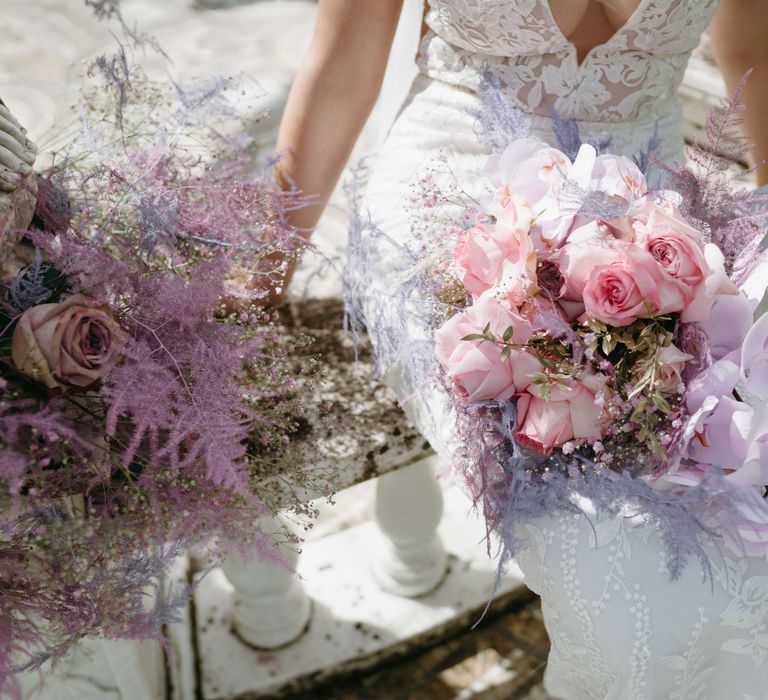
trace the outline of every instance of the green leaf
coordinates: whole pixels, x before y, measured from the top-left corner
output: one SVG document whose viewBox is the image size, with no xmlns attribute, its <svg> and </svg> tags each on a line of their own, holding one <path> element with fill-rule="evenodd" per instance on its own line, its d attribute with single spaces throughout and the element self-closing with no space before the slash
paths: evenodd
<svg viewBox="0 0 768 700">
<path fill-rule="evenodd" d="M 510 347 L 506 347 L 501 351 L 500 358 L 502 362 L 504 362 L 508 360 L 511 355 L 512 348 Z"/>
<path fill-rule="evenodd" d="M 668 462 L 669 460 L 668 456 L 663 447 L 656 437 L 653 433 L 649 433 L 648 440 L 651 446 L 653 452 L 660 460 L 664 462 Z"/>
<path fill-rule="evenodd" d="M 616 347 L 617 343 L 616 339 L 610 334 L 607 335 L 602 338 L 602 347 L 603 353 L 607 356 L 611 354 Z"/>
<path fill-rule="evenodd" d="M 512 339 L 514 331 L 514 327 L 510 325 L 504 332 L 502 337 L 505 342 L 509 342 Z"/>
<path fill-rule="evenodd" d="M 481 334 L 475 334 L 470 334 L 465 336 L 460 339 L 463 341 L 475 341 L 477 340 L 482 341 L 486 340 L 485 336 Z"/>
<path fill-rule="evenodd" d="M 654 406 L 655 405 L 657 409 L 665 414 L 669 414 L 671 411 L 671 405 L 659 394 L 655 393 L 651 396 L 651 400 Z"/>
<path fill-rule="evenodd" d="M 630 416 L 630 421 L 640 423 L 642 423 L 647 411 L 648 405 L 647 401 L 641 400 L 632 412 Z"/>
</svg>

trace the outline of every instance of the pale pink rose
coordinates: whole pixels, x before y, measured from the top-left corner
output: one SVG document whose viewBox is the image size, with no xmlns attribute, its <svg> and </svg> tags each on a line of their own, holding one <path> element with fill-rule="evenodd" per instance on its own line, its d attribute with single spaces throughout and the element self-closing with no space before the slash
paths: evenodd
<svg viewBox="0 0 768 700">
<path fill-rule="evenodd" d="M 686 363 L 694 357 L 684 352 L 672 344 L 661 349 L 659 353 L 658 388 L 662 393 L 670 395 L 677 394 L 682 382 L 682 373 Z"/>
<path fill-rule="evenodd" d="M 527 230 L 517 227 L 509 228 L 503 225 L 481 224 L 462 232 L 454 252 L 453 263 L 458 268 L 460 278 L 465 288 L 475 297 L 490 289 L 495 289 L 496 294 L 507 298 L 513 303 L 518 305 L 535 292 L 537 256 Z"/>
<path fill-rule="evenodd" d="M 666 274 L 683 284 L 686 289 L 686 303 L 681 315 L 682 322 L 703 321 L 708 316 L 716 295 L 735 294 L 739 292 L 726 276 L 722 254 L 716 246 L 702 243 L 700 232 L 685 221 L 676 208 L 668 204 L 664 206 L 649 205 L 646 222 L 639 227 L 638 244 L 643 246 L 657 261 Z"/>
<path fill-rule="evenodd" d="M 478 298 L 472 306 L 449 319 L 435 334 L 436 355 L 451 381 L 458 396 L 468 402 L 487 401 L 505 401 L 529 385 L 532 375 L 541 370 L 538 360 L 533 355 L 521 348 L 512 349 L 509 359 L 501 360 L 501 347 L 488 341 L 462 340 L 468 335 L 481 333 L 487 324 L 499 339 L 509 327 L 514 328 L 510 342 L 520 345 L 527 343 L 532 333 L 531 324 L 527 319 L 499 302 L 488 293 Z"/>
<path fill-rule="evenodd" d="M 477 225 L 462 232 L 459 236 L 453 255 L 453 264 L 457 268 L 461 282 L 467 291 L 474 296 L 478 296 L 491 287 L 495 285 L 499 277 L 504 255 L 498 243 L 492 234 L 495 230 L 495 225 L 488 223 Z"/>
<path fill-rule="evenodd" d="M 694 289 L 694 298 L 681 315 L 681 321 L 686 322 L 701 322 L 707 318 L 717 296 L 722 295 L 736 296 L 740 291 L 729 278 L 725 270 L 723 253 L 716 245 L 708 243 L 704 245 L 704 256 L 708 270 L 702 284 Z"/>
<path fill-rule="evenodd" d="M 602 390 L 601 381 L 590 381 L 590 388 L 583 381 L 567 380 L 552 387 L 549 398 L 545 399 L 544 389 L 541 385 L 531 384 L 518 399 L 517 404 L 518 426 L 515 439 L 523 446 L 548 455 L 553 449 L 571 440 L 600 439 L 603 435 L 603 425 L 604 417 L 602 411 L 595 403 L 596 393 Z"/>
<path fill-rule="evenodd" d="M 690 298 L 690 291 L 681 283 L 665 274 L 655 259 L 645 250 L 634 244 L 623 244 L 615 246 L 616 258 L 607 264 L 598 265 L 590 272 L 583 290 L 583 297 L 586 317 L 600 321 L 608 325 L 622 327 L 630 324 L 639 318 L 644 318 L 683 311 Z M 584 270 L 578 270 L 582 275 Z"/>
<path fill-rule="evenodd" d="M 609 244 L 603 245 L 592 245 L 589 233 L 597 230 L 593 227 L 581 227 L 579 242 L 569 243 L 562 247 L 554 257 L 563 276 L 563 287 L 559 302 L 568 320 L 572 322 L 584 313 L 584 288 L 591 271 L 597 267 L 611 262 L 617 258 L 617 252 L 614 246 Z"/>
<path fill-rule="evenodd" d="M 86 387 L 100 379 L 120 358 L 129 337 L 107 310 L 90 306 L 78 299 L 73 298 L 63 302 L 37 305 L 25 311 L 19 319 L 12 338 L 12 360 L 20 372 L 50 388 Z"/>
<path fill-rule="evenodd" d="M 595 221 L 590 225 L 581 227 L 575 240 L 566 244 L 556 256 L 557 261 L 564 278 L 563 292 L 559 302 L 569 321 L 573 322 L 585 313 L 584 290 L 590 275 L 596 268 L 610 264 L 619 259 L 619 245 L 616 240 L 603 238 Z"/>
</svg>

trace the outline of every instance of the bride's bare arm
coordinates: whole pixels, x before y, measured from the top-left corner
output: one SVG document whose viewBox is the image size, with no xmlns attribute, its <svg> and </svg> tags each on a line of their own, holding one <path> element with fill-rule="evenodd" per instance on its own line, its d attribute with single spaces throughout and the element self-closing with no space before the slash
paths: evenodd
<svg viewBox="0 0 768 700">
<path fill-rule="evenodd" d="M 311 44 L 301 67 L 294 80 L 281 124 L 277 147 L 287 155 L 277 166 L 276 174 L 283 188 L 294 185 L 302 191 L 318 198 L 318 204 L 295 212 L 292 223 L 308 232 L 316 225 L 325 203 L 330 196 L 379 93 L 403 0 L 319 0 L 318 14 Z"/>
<path fill-rule="evenodd" d="M 738 83 L 748 70 L 754 70 L 744 86 L 743 98 L 746 108 L 743 127 L 746 135 L 755 146 L 752 155 L 756 170 L 757 185 L 768 185 L 768 0 L 723 0 L 710 29 L 715 56 L 725 79 L 728 90 L 733 91 Z"/>
</svg>

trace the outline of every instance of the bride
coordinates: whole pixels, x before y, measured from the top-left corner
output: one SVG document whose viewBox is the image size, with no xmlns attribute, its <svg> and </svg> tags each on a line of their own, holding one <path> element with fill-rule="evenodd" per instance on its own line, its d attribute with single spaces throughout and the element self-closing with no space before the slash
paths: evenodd
<svg viewBox="0 0 768 700">
<path fill-rule="evenodd" d="M 482 172 L 489 150 L 476 136 L 475 117 L 481 106 L 477 88 L 486 68 L 501 82 L 507 101 L 531 116 L 534 136 L 553 142 L 552 113 L 576 122 L 583 142 L 610 143 L 610 152 L 631 157 L 640 153 L 656 132 L 659 142 L 657 157 L 670 164 L 683 161 L 682 114 L 677 91 L 690 55 L 708 26 L 718 62 L 730 91 L 750 68 L 755 69 L 742 94 L 747 108 L 743 128 L 754 147 L 757 185 L 768 184 L 768 131 L 763 118 L 768 109 L 768 2 L 752 0 L 428 0 L 417 59 L 418 75 L 372 167 L 365 203 L 376 226 L 396 241 L 407 242 L 425 211 L 409 201 L 413 185 L 439 155 L 472 195 L 472 174 Z M 540 594 L 552 648 L 545 678 L 547 691 L 559 698 L 767 700 L 768 694 L 768 560 L 712 551 L 713 578 L 703 581 L 698 565 L 688 564 L 679 580 L 669 581 L 658 534 L 628 518 L 607 518 L 585 510 L 585 516 L 561 515 L 523 525 L 529 540 L 519 560 L 529 586 Z M 312 44 L 292 87 L 277 146 L 288 154 L 280 164 L 277 177 L 327 201 L 378 96 L 403 0 L 321 0 Z M 431 394 L 404 406 L 438 452 L 445 448 L 439 396 Z M 323 206 L 319 204 L 296 213 L 294 223 L 307 232 L 315 226 Z M 395 365 L 387 376 L 402 398 L 414 392 Z M 386 285 L 389 260 L 381 254 L 371 286 Z"/>
</svg>

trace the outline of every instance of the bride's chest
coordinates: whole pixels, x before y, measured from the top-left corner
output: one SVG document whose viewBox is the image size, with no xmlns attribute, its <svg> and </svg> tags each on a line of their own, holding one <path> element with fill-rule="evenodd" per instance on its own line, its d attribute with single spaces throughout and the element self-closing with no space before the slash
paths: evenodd
<svg viewBox="0 0 768 700">
<path fill-rule="evenodd" d="M 589 12 L 596 13 L 594 0 L 483 0 L 428 0 L 429 8 L 427 22 L 432 29 L 456 45 L 490 54 L 522 54 L 565 53 L 574 49 L 568 37 L 592 23 Z M 689 50 L 695 45 L 711 19 L 720 0 L 613 0 L 600 7 L 599 14 L 603 25 L 602 34 L 594 44 L 593 53 L 635 50 L 652 53 L 675 53 Z"/>
</svg>

